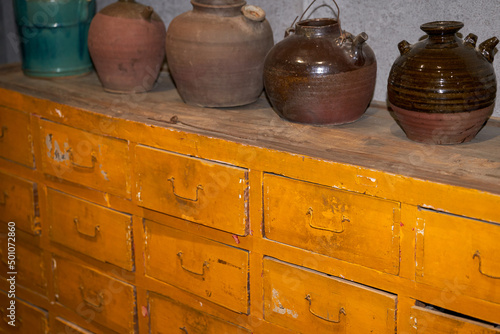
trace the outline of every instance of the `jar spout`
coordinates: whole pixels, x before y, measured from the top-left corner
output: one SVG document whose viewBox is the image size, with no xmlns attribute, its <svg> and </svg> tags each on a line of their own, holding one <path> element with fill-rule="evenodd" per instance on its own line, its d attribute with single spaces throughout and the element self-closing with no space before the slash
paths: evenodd
<svg viewBox="0 0 500 334">
<path fill-rule="evenodd" d="M 364 32 L 362 32 L 355 37 L 352 43 L 352 46 L 351 51 L 352 57 L 356 66 L 363 66 L 365 62 L 365 61 L 362 50 L 363 45 L 368 39 L 368 35 Z"/>
<path fill-rule="evenodd" d="M 495 49 L 496 45 L 499 43 L 499 39 L 497 37 L 493 37 L 481 43 L 478 48 L 480 53 L 491 63 L 492 63 L 494 59 Z"/>
</svg>

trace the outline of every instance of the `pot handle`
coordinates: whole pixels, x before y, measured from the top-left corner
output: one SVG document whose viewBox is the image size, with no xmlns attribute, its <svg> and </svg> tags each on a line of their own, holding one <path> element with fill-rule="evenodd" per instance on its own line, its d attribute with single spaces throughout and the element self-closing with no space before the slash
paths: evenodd
<svg viewBox="0 0 500 334">
<path fill-rule="evenodd" d="M 299 22 L 302 21 L 303 18 L 305 14 L 312 6 L 317 0 L 313 0 L 305 10 L 300 17 L 300 19 L 298 15 L 292 23 L 290 27 L 285 31 L 285 37 L 286 37 L 291 33 L 295 31 L 295 30 L 293 27 L 295 23 L 297 20 L 297 18 Z M 338 5 L 335 0 L 332 0 L 334 3 L 337 9 L 337 20 L 340 27 L 340 9 Z"/>
</svg>

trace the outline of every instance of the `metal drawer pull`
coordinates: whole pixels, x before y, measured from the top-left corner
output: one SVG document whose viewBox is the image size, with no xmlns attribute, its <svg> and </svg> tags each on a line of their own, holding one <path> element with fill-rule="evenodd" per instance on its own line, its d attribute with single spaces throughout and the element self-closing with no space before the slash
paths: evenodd
<svg viewBox="0 0 500 334">
<path fill-rule="evenodd" d="M 73 167 L 83 169 L 90 171 L 94 170 L 97 162 L 97 159 L 94 152 L 91 153 L 91 157 L 92 165 L 88 166 L 89 165 L 83 165 L 79 164 L 74 161 L 74 158 L 71 147 L 70 149 L 67 150 L 67 151 L 69 159 L 70 162 Z"/>
<path fill-rule="evenodd" d="M 3 197 L 0 201 L 0 205 L 5 206 L 7 201 L 7 199 L 9 196 L 6 190 L 4 190 L 3 193 Z"/>
<path fill-rule="evenodd" d="M 184 333 L 189 334 L 186 328 L 184 327 L 180 327 L 179 329 L 184 332 Z"/>
<path fill-rule="evenodd" d="M 81 285 L 79 287 L 83 301 L 86 304 L 97 312 L 102 312 L 104 307 L 104 296 L 102 292 L 97 293 L 96 298 L 97 302 L 92 301 L 86 297 L 84 292 L 85 288 Z"/>
<path fill-rule="evenodd" d="M 479 250 L 477 250 L 474 254 L 472 258 L 475 259 L 477 257 L 479 260 L 479 268 L 478 268 L 480 273 L 485 276 L 494 279 L 500 279 L 500 277 L 499 276 L 495 276 L 487 274 L 482 271 L 482 261 Z"/>
<path fill-rule="evenodd" d="M 202 185 L 198 185 L 196 189 L 196 196 L 194 199 L 181 196 L 177 194 L 175 190 L 175 186 L 174 181 L 175 183 L 175 178 L 173 177 L 169 178 L 168 181 L 170 181 L 172 185 L 173 194 L 177 197 L 184 200 L 193 202 L 197 202 L 199 199 L 199 190 L 203 190 L 203 186 Z"/>
<path fill-rule="evenodd" d="M 177 255 L 179 258 L 182 269 L 194 275 L 201 276 L 203 276 L 202 277 L 204 281 L 205 278 L 203 277 L 205 274 L 205 269 L 209 269 L 209 264 L 206 260 L 203 264 L 203 268 L 201 273 L 197 272 L 195 272 L 187 268 L 183 265 L 183 257 L 182 259 L 183 254 L 182 252 L 178 252 Z"/>
<path fill-rule="evenodd" d="M 96 225 L 94 230 L 94 234 L 90 234 L 82 232 L 79 228 L 79 221 L 78 217 L 75 217 L 73 221 L 74 221 L 76 228 L 77 232 L 82 235 L 86 237 L 92 238 L 96 238 L 98 234 L 100 231 L 100 226 L 98 225 Z"/>
<path fill-rule="evenodd" d="M 346 315 L 346 313 L 343 307 L 342 306 L 339 310 L 339 315 L 338 320 L 332 320 L 321 316 L 314 312 L 311 308 L 311 304 L 312 300 L 311 301 L 311 297 L 308 293 L 305 298 L 309 303 L 309 309 L 310 313 L 319 318 L 325 321 L 333 323 L 340 323 L 341 319 L 340 320 L 340 315 L 342 314 Z"/>
<path fill-rule="evenodd" d="M 5 134 L 8 129 L 8 127 L 6 126 L 2 126 L 1 128 L 0 139 L 3 139 Z"/>
<path fill-rule="evenodd" d="M 344 226 L 344 222 L 348 222 L 351 221 L 347 218 L 343 216 L 341 222 L 341 226 L 343 227 L 339 230 L 335 230 L 323 227 L 315 226 L 312 224 L 313 214 L 313 209 L 311 208 L 309 208 L 306 214 L 306 215 L 310 215 L 309 226 L 312 228 L 330 232 L 335 233 L 340 233 L 344 232 L 345 227 Z"/>
</svg>

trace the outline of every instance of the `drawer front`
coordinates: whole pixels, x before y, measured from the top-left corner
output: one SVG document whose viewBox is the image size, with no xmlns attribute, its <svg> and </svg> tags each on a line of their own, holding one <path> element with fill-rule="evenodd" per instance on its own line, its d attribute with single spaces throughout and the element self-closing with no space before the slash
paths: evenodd
<svg viewBox="0 0 500 334">
<path fill-rule="evenodd" d="M 20 241 L 19 238 L 15 239 L 10 238 L 6 235 L 0 235 L 0 275 L 6 278 L 10 277 L 9 272 L 16 272 L 16 284 L 47 297 L 47 281 L 45 267 L 43 260 L 43 251 L 35 246 Z M 15 252 L 8 253 L 9 248 Z"/>
<path fill-rule="evenodd" d="M 92 334 L 92 332 L 86 330 L 64 319 L 58 317 L 54 319 L 54 324 L 51 330 L 51 334 Z"/>
<path fill-rule="evenodd" d="M 133 270 L 134 266 L 132 246 L 132 223 L 131 216 L 85 201 L 49 188 L 48 190 L 50 239 L 55 242 L 104 262 L 116 265 L 128 270 Z"/>
<path fill-rule="evenodd" d="M 149 301 L 150 319 L 151 333 L 170 333 L 209 334 L 239 334 L 250 333 L 252 332 L 242 327 L 232 324 L 203 312 L 199 311 L 166 297 L 153 293 L 149 293 Z"/>
<path fill-rule="evenodd" d="M 466 295 L 495 303 L 500 304 L 500 225 L 450 215 L 426 210 L 421 210 L 417 219 L 416 238 L 416 281 L 436 287 L 460 295 Z M 497 319 L 500 323 L 500 314 Z"/>
<path fill-rule="evenodd" d="M 398 203 L 355 193 L 336 189 L 278 176 L 265 174 L 264 179 L 264 226 L 266 238 L 308 250 L 396 275 L 399 271 L 399 246 L 400 208 Z"/>
<path fill-rule="evenodd" d="M 180 155 L 143 146 L 137 146 L 136 153 L 138 183 L 137 188 L 137 199 L 141 206 L 214 228 L 240 235 L 246 235 L 248 222 L 248 177 L 246 169 L 235 167 L 200 159 Z"/>
<path fill-rule="evenodd" d="M 33 334 L 49 334 L 48 323 L 48 313 L 44 310 L 18 299 L 15 299 L 15 318 L 14 327 L 8 323 L 13 319 L 6 317 L 11 314 L 8 308 L 11 304 L 12 299 L 4 292 L 0 290 L 0 311 L 2 319 L 0 322 L 0 333 Z"/>
<path fill-rule="evenodd" d="M 136 325 L 136 312 L 135 291 L 133 286 L 108 276 L 88 267 L 84 267 L 57 256 L 53 256 L 53 269 L 55 298 L 57 302 L 70 309 L 90 323 L 94 322 L 120 333 L 133 333 Z"/>
<path fill-rule="evenodd" d="M 26 180 L 7 174 L 0 172 L 0 221 L 4 223 L 12 222 L 16 222 L 16 228 L 37 236 L 41 233 L 41 228 L 38 216 L 38 201 L 36 188 L 36 184 L 30 181 Z"/>
<path fill-rule="evenodd" d="M 130 177 L 131 172 L 129 150 L 127 141 L 97 135 L 63 125 L 44 120 L 41 120 L 41 136 L 44 141 L 42 148 L 42 168 L 44 172 L 59 178 L 130 199 L 131 190 Z"/>
<path fill-rule="evenodd" d="M 500 334 L 500 328 L 496 329 L 492 326 L 454 316 L 449 315 L 433 310 L 429 310 L 415 305 L 411 310 L 410 323 L 412 327 L 412 333 L 416 333 L 423 334 L 427 333 L 440 334 L 447 334 L 451 333 L 462 334 L 478 333 L 487 334 Z"/>
<path fill-rule="evenodd" d="M 30 123 L 30 117 L 28 113 L 6 108 L 0 106 L 0 156 L 4 158 L 26 166 L 30 168 L 34 168 L 34 162 L 33 147 Z"/>
<path fill-rule="evenodd" d="M 248 313 L 248 252 L 194 235 L 146 220 L 145 225 L 146 233 L 146 253 L 145 258 L 147 275 L 173 285 L 237 312 Z"/>
<path fill-rule="evenodd" d="M 299 267 L 291 265 L 269 258 L 264 258 L 264 319 L 277 325 L 304 333 L 394 333 L 396 326 L 396 296 L 360 285 L 349 282 Z"/>
</svg>

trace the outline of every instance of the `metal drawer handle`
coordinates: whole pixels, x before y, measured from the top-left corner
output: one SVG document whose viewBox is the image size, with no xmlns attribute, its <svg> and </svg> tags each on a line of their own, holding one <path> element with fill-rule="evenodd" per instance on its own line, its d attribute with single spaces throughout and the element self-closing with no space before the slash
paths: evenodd
<svg viewBox="0 0 500 334">
<path fill-rule="evenodd" d="M 90 166 L 86 165 L 82 165 L 77 163 L 74 161 L 74 158 L 71 147 L 70 149 L 67 150 L 67 151 L 69 159 L 70 162 L 73 167 L 83 169 L 90 171 L 94 170 L 97 162 L 97 159 L 95 155 L 95 152 L 91 152 L 91 159 L 92 163 Z"/>
<path fill-rule="evenodd" d="M 7 199 L 9 196 L 7 191 L 5 189 L 3 192 L 3 197 L 0 201 L 0 205 L 5 206 L 7 201 Z"/>
<path fill-rule="evenodd" d="M 100 231 L 100 226 L 98 225 L 95 226 L 94 233 L 92 234 L 85 233 L 80 230 L 79 227 L 79 222 L 80 224 L 78 217 L 75 217 L 73 221 L 74 221 L 76 228 L 77 232 L 82 235 L 86 237 L 92 238 L 96 238 L 98 234 Z"/>
<path fill-rule="evenodd" d="M 342 217 L 341 224 L 342 228 L 339 230 L 335 230 L 323 227 L 315 226 L 312 224 L 313 214 L 313 209 L 311 208 L 309 208 L 306 214 L 306 215 L 310 215 L 309 226 L 312 228 L 330 232 L 335 233 L 340 233 L 344 232 L 345 227 L 344 226 L 344 222 L 350 222 L 350 220 L 344 216 Z"/>
<path fill-rule="evenodd" d="M 41 235 L 42 230 L 40 218 L 38 217 L 34 217 L 34 219 L 31 215 L 30 218 L 31 222 L 32 220 L 31 229 L 35 236 L 36 235 Z"/>
<path fill-rule="evenodd" d="M 346 316 L 346 313 L 343 307 L 342 306 L 339 310 L 339 314 L 338 320 L 332 320 L 321 316 L 314 312 L 311 308 L 311 304 L 312 300 L 311 301 L 311 297 L 308 293 L 305 298 L 309 303 L 309 309 L 310 313 L 319 318 L 325 321 L 333 323 L 340 323 L 341 319 L 340 320 L 340 315 L 343 314 Z"/>
<path fill-rule="evenodd" d="M 202 277 L 205 275 L 205 269 L 209 269 L 209 264 L 206 260 L 203 264 L 202 271 L 201 273 L 193 271 L 187 268 L 183 265 L 183 257 L 182 259 L 183 254 L 182 252 L 178 252 L 177 255 L 180 261 L 180 262 L 182 269 L 192 274 L 197 276 L 201 276 L 203 280 L 206 278 Z"/>
<path fill-rule="evenodd" d="M 173 194 L 177 197 L 184 200 L 193 202 L 197 202 L 199 199 L 199 190 L 203 190 L 203 186 L 202 185 L 198 185 L 196 189 L 196 196 L 194 199 L 181 196 L 177 194 L 175 190 L 175 186 L 174 181 L 175 183 L 175 178 L 173 177 L 169 178 L 168 181 L 170 181 L 172 185 Z"/>
<path fill-rule="evenodd" d="M 184 333 L 189 334 L 186 328 L 184 327 L 180 327 L 179 329 L 184 332 Z"/>
<path fill-rule="evenodd" d="M 500 277 L 499 276 L 495 276 L 487 274 L 482 271 L 482 261 L 479 250 L 477 250 L 474 254 L 472 258 L 475 259 L 477 257 L 479 260 L 479 268 L 478 268 L 480 273 L 485 276 L 494 279 L 500 279 Z"/>
<path fill-rule="evenodd" d="M 1 128 L 0 139 L 3 139 L 5 135 L 6 131 L 7 133 L 8 127 L 6 126 L 2 126 Z"/>
<path fill-rule="evenodd" d="M 86 304 L 97 312 L 102 312 L 104 307 L 104 296 L 102 292 L 97 293 L 96 296 L 96 302 L 93 301 L 86 297 L 84 292 L 85 288 L 81 285 L 79 287 L 83 301 Z"/>
</svg>

